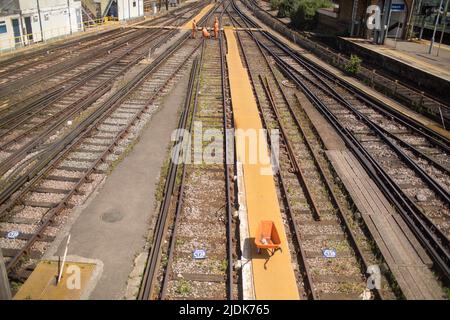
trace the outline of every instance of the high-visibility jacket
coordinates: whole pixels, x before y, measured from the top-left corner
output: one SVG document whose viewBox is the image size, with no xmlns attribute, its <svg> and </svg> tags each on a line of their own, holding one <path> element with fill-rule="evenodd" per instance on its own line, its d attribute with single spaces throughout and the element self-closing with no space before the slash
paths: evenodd
<svg viewBox="0 0 450 320">
<path fill-rule="evenodd" d="M 210 37 L 210 34 L 204 26 L 202 30 L 203 36 L 203 37 L 208 38 Z"/>
</svg>

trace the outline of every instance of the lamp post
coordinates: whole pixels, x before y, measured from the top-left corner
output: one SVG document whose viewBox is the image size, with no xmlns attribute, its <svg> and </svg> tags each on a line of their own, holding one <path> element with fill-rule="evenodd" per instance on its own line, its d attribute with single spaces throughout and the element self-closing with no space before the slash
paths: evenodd
<svg viewBox="0 0 450 320">
<path fill-rule="evenodd" d="M 443 3 L 443 0 L 441 0 L 440 3 L 438 10 L 438 12 L 436 18 L 435 24 L 433 32 L 433 35 L 430 43 L 429 52 L 427 53 L 431 54 L 432 52 L 433 45 L 435 40 L 435 35 L 437 30 L 437 26 L 439 21 L 439 18 L 440 16 Z"/>
<path fill-rule="evenodd" d="M 441 31 L 441 35 L 439 44 L 437 52 L 437 54 L 435 55 L 439 56 L 439 54 L 442 42 L 443 42 L 443 37 L 445 32 L 446 26 L 446 19 L 448 10 L 449 0 L 447 0 L 446 3 L 444 11 L 444 19 Z"/>
<path fill-rule="evenodd" d="M 406 36 L 406 40 L 409 40 L 413 31 L 414 25 L 413 21 L 412 20 L 414 10 L 415 0 L 413 0 L 410 8 L 410 12 L 407 25 Z"/>
</svg>

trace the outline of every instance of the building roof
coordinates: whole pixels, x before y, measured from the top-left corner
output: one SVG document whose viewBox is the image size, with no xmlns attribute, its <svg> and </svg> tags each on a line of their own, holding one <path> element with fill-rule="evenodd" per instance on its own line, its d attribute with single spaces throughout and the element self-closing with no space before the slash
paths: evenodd
<svg viewBox="0 0 450 320">
<path fill-rule="evenodd" d="M 20 7 L 19 0 L 4 0 L 0 1 L 0 15 L 5 15 L 19 13 L 20 11 Z"/>
</svg>

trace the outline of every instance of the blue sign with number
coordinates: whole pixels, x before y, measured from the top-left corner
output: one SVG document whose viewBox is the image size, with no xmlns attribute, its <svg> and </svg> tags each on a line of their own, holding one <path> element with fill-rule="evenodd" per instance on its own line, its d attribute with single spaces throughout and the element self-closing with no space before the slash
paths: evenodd
<svg viewBox="0 0 450 320">
<path fill-rule="evenodd" d="M 9 239 L 16 239 L 18 237 L 19 233 L 19 231 L 17 231 L 13 230 L 13 231 L 8 232 L 7 237 Z"/>
<path fill-rule="evenodd" d="M 336 250 L 334 249 L 324 249 L 323 252 L 323 256 L 326 258 L 335 258 L 336 256 Z"/>
<path fill-rule="evenodd" d="M 394 11 L 405 11 L 405 4 L 395 3 L 393 4 L 391 4 L 391 10 Z"/>
<path fill-rule="evenodd" d="M 206 251 L 202 249 L 196 249 L 193 253 L 193 258 L 196 259 L 205 259 L 206 257 Z"/>
</svg>

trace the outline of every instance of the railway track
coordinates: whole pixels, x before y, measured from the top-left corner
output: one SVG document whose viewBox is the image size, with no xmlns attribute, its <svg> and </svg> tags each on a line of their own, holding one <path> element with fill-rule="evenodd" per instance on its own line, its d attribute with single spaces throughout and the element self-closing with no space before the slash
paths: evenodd
<svg viewBox="0 0 450 320">
<path fill-rule="evenodd" d="M 94 70 L 84 78 L 78 79 L 68 86 L 64 95 L 59 95 L 43 102 L 39 100 L 24 110 L 20 109 L 0 119 L 0 126 L 2 130 L 0 134 L 0 169 L 2 176 L 0 189 L 4 191 L 0 197 L 2 203 L 12 192 L 6 192 L 10 182 L 16 179 L 25 169 L 21 164 L 28 166 L 32 161 L 30 153 L 35 160 L 39 155 L 44 153 L 56 141 L 69 132 L 72 126 L 67 127 L 67 122 L 90 113 L 96 108 L 94 102 L 109 92 L 113 87 L 115 79 L 120 76 L 125 76 L 130 68 L 137 64 L 153 50 L 169 40 L 175 35 L 177 31 L 153 30 L 142 39 L 126 48 L 100 68 Z M 8 189 L 13 192 L 16 187 Z"/>
<path fill-rule="evenodd" d="M 63 222 L 68 210 L 81 202 L 104 176 L 110 166 L 126 149 L 135 138 L 139 130 L 157 108 L 159 100 L 182 75 L 198 46 L 192 42 L 186 42 L 188 34 L 181 34 L 177 40 L 155 51 L 155 59 L 138 72 L 133 73 L 127 83 L 122 85 L 113 93 L 97 101 L 98 107 L 86 117 L 66 136 L 52 145 L 27 172 L 28 177 L 16 186 L 21 188 L 5 201 L 0 208 L 0 216 L 2 216 L 0 245 L 5 256 L 10 279 L 21 282 L 26 278 L 35 260 L 39 258 L 54 238 L 58 229 L 57 225 Z M 11 230 L 18 231 L 18 235 L 12 239 L 8 235 Z"/>
<path fill-rule="evenodd" d="M 10 110 L 22 109 L 40 99 L 51 97 L 53 100 L 71 88 L 74 83 L 90 75 L 107 64 L 116 56 L 127 50 L 129 46 L 148 37 L 154 30 L 131 30 L 115 29 L 113 34 L 99 35 L 89 46 L 83 46 L 84 50 L 79 50 L 78 46 L 71 48 L 69 53 L 63 53 L 63 58 L 52 57 L 48 59 L 38 59 L 31 65 L 27 64 L 25 68 L 12 75 L 15 79 L 10 79 L 0 86 L 1 99 L 0 104 L 4 110 L 0 112 L 2 116 L 7 115 Z M 193 4 L 186 8 L 178 9 L 176 13 L 165 15 L 154 20 L 142 23 L 142 25 L 169 24 L 176 25 L 183 22 L 183 15 L 193 15 L 203 4 Z"/>
<path fill-rule="evenodd" d="M 356 77 L 360 80 L 368 84 L 383 94 L 392 97 L 400 102 L 440 123 L 444 122 L 446 127 L 449 127 L 450 108 L 448 99 L 445 97 L 438 97 L 432 96 L 412 85 L 396 79 L 382 71 L 370 68 L 362 65 Z M 249 9 L 254 10 L 255 14 L 269 25 L 279 32 L 283 33 L 294 42 L 309 50 L 328 63 L 337 67 L 343 70 L 350 59 L 343 54 L 333 50 L 326 46 L 321 42 L 314 39 L 309 35 L 294 31 L 286 31 L 290 29 L 286 22 L 268 13 L 257 0 L 243 1 Z"/>
<path fill-rule="evenodd" d="M 235 299 L 237 292 L 233 279 L 232 249 L 233 245 L 232 235 L 233 181 L 234 166 L 225 162 L 225 155 L 229 151 L 226 140 L 216 141 L 203 152 L 200 146 L 205 145 L 205 141 L 211 142 L 209 134 L 225 135 L 225 129 L 231 126 L 229 104 L 226 99 L 227 85 L 225 72 L 223 44 L 221 40 L 202 40 L 202 49 L 193 66 L 183 115 L 180 120 L 180 127 L 195 133 L 189 138 L 192 145 L 187 145 L 181 150 L 176 151 L 177 161 L 172 160 L 166 183 L 165 196 L 162 204 L 153 247 L 150 253 L 148 265 L 144 278 L 140 299 Z M 195 250 L 205 250 L 206 256 L 193 257 Z M 202 137 L 196 133 L 201 132 L 207 136 Z M 162 249 L 158 246 L 162 243 L 166 243 Z"/>
<path fill-rule="evenodd" d="M 395 129 L 400 127 L 400 132 L 426 142 L 426 146 L 434 149 L 436 154 L 444 158 L 449 144 L 446 139 L 420 126 L 411 124 L 407 118 L 388 110 L 372 101 L 365 99 L 364 95 L 343 85 L 338 79 L 334 79 L 325 69 L 319 69 L 297 55 L 285 45 L 279 42 L 266 32 L 254 34 L 262 48 L 273 58 L 274 62 L 295 85 L 302 90 L 314 106 L 321 111 L 341 135 L 347 145 L 355 154 L 386 196 L 393 204 L 434 261 L 434 267 L 439 270 L 444 282 L 448 281 L 448 238 L 442 231 L 442 225 L 438 219 L 432 220 L 434 216 L 448 222 L 448 204 L 445 187 L 422 168 L 425 154 L 414 153 L 413 149 L 408 150 L 412 154 L 406 154 L 406 150 L 400 149 L 395 143 L 407 149 L 408 145 L 401 135 L 395 137 Z M 418 187 L 429 194 L 425 202 L 419 203 L 421 197 L 407 192 Z M 426 164 L 435 169 L 443 165 L 436 156 Z M 446 182 L 447 173 L 443 170 L 439 178 Z M 352 113 L 353 126 L 349 125 L 348 113 Z M 399 167 L 404 170 L 404 177 L 398 174 Z M 391 156 L 389 164 L 383 161 L 386 156 Z M 370 147 L 370 142 L 378 143 L 378 147 Z M 364 140 L 364 134 L 370 134 L 370 139 Z M 400 179 L 403 184 L 400 188 Z"/>
<path fill-rule="evenodd" d="M 239 32 L 238 37 L 244 59 L 248 67 L 265 129 L 278 130 L 281 134 L 277 181 L 281 194 L 280 203 L 284 204 L 286 219 L 291 222 L 286 226 L 293 239 L 292 250 L 298 254 L 295 260 L 300 266 L 299 285 L 304 284 L 305 298 L 316 299 L 360 299 L 366 287 L 367 281 L 365 274 L 368 266 L 379 262 L 372 251 L 371 246 L 363 231 L 355 224 L 352 207 L 345 197 L 329 169 L 319 139 L 306 124 L 303 113 L 301 121 L 297 109 L 295 91 L 281 84 L 280 74 L 275 71 L 266 55 L 255 41 L 251 33 Z M 335 259 L 324 259 L 322 251 L 328 248 L 338 248 Z M 235 14 L 230 19 L 239 27 L 249 27 Z M 385 297 L 380 290 L 374 292 L 377 298 Z"/>
<path fill-rule="evenodd" d="M 92 45 L 98 44 L 99 40 L 105 41 L 103 40 L 113 39 L 121 36 L 130 30 L 122 29 L 109 29 L 111 30 L 97 32 L 83 37 L 54 44 L 48 44 L 43 48 L 5 58 L 0 60 L 0 75 L 12 74 L 25 68 L 32 68 L 41 63 L 60 58 L 68 58 L 63 55 L 71 54 L 75 51 L 82 49 L 86 49 Z M 194 3 L 189 3 L 182 7 L 169 12 L 144 23 L 146 25 L 157 25 L 165 22 L 169 19 L 175 17 L 181 13 L 186 13 L 197 8 L 198 4 Z M 37 69 L 42 69 L 39 65 Z"/>
</svg>

